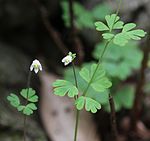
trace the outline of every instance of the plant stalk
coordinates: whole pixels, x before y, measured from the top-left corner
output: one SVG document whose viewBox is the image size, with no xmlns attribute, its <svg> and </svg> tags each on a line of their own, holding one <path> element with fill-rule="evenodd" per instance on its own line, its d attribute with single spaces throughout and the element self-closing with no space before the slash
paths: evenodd
<svg viewBox="0 0 150 141">
<path fill-rule="evenodd" d="M 74 141 L 78 140 L 77 139 L 77 134 L 78 130 L 79 120 L 80 111 L 78 109 L 76 112 L 76 120 L 74 134 Z M 77 78 L 76 75 L 75 66 L 73 62 L 72 61 L 73 71 L 75 82 L 76 87 L 78 88 Z M 75 101 L 78 97 L 77 95 L 75 98 Z"/>
<path fill-rule="evenodd" d="M 75 66 L 74 62 L 72 62 L 73 74 L 74 74 L 75 84 L 78 89 L 77 77 L 76 76 Z M 79 97 L 77 96 L 79 95 L 75 96 L 75 100 Z"/>
<path fill-rule="evenodd" d="M 77 141 L 77 134 L 78 130 L 79 120 L 80 111 L 78 110 L 77 109 L 76 117 L 75 130 L 74 137 L 74 141 Z"/>
<path fill-rule="evenodd" d="M 105 45 L 105 46 L 101 55 L 98 62 L 95 70 L 90 81 L 91 82 L 89 82 L 87 87 L 83 93 L 83 96 L 86 96 L 88 90 L 92 82 L 97 71 L 103 57 L 106 50 L 108 46 L 111 41 L 108 41 Z"/>
<path fill-rule="evenodd" d="M 31 79 L 31 71 L 29 71 L 27 82 L 27 90 L 28 88 L 27 92 L 27 96 L 26 105 L 28 104 L 28 98 L 30 85 Z M 26 141 L 26 126 L 27 116 L 25 114 L 23 119 L 24 125 L 24 130 L 23 141 Z"/>
</svg>

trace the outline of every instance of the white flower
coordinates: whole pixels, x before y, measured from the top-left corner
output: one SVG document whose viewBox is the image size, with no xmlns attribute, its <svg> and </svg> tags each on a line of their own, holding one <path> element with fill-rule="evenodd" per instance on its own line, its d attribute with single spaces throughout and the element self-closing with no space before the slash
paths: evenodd
<svg viewBox="0 0 150 141">
<path fill-rule="evenodd" d="M 63 62 L 65 66 L 72 62 L 76 57 L 76 54 L 74 54 L 71 52 L 69 52 L 67 56 L 62 59 L 62 63 Z"/>
<path fill-rule="evenodd" d="M 42 71 L 42 66 L 40 62 L 36 59 L 32 62 L 32 63 L 30 67 L 30 71 L 33 71 L 34 68 L 34 72 L 37 73 L 38 73 L 39 70 Z"/>
<path fill-rule="evenodd" d="M 72 56 L 68 55 L 62 59 L 62 63 L 63 62 L 65 66 L 72 62 L 73 58 L 72 60 Z"/>
</svg>

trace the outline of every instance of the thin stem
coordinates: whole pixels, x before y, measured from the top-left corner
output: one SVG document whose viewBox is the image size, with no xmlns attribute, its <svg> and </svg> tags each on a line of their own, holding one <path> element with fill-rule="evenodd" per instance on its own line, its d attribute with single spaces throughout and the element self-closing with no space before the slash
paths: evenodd
<svg viewBox="0 0 150 141">
<path fill-rule="evenodd" d="M 118 132 L 117 131 L 116 119 L 115 106 L 113 98 L 111 94 L 109 94 L 109 101 L 111 112 L 111 123 L 112 133 L 113 141 L 117 141 Z"/>
<path fill-rule="evenodd" d="M 23 140 L 26 141 L 26 119 L 27 119 L 25 114 L 24 116 L 24 131 Z"/>
<path fill-rule="evenodd" d="M 90 81 L 91 82 L 89 82 L 87 87 L 83 93 L 83 96 L 86 96 L 88 90 L 91 84 L 98 69 L 102 59 L 106 50 L 108 46 L 111 41 L 108 41 L 105 45 L 105 46 L 101 55 L 98 62 L 95 70 Z"/>
<path fill-rule="evenodd" d="M 76 121 L 75 126 L 74 137 L 74 141 L 78 140 L 77 139 L 77 134 L 78 130 L 79 118 L 80 112 L 78 109 L 76 112 Z M 75 66 L 73 62 L 72 61 L 73 71 L 75 82 L 76 87 L 78 88 L 77 78 L 76 75 Z M 75 101 L 78 97 L 77 95 L 75 98 Z"/>
<path fill-rule="evenodd" d="M 119 2 L 116 12 L 116 16 L 114 20 L 112 28 L 111 27 L 110 31 L 111 33 L 113 29 L 116 22 L 116 20 L 120 10 L 122 2 L 122 0 L 116 0 L 117 4 Z"/>
<path fill-rule="evenodd" d="M 72 62 L 73 70 L 73 72 L 75 80 L 75 84 L 78 89 L 77 75 L 76 77 L 75 65 L 74 62 Z"/>
<path fill-rule="evenodd" d="M 79 120 L 80 111 L 78 110 L 77 109 L 76 118 L 75 130 L 74 137 L 74 141 L 77 141 L 77 134 L 78 130 Z"/>
<path fill-rule="evenodd" d="M 119 1 L 119 3 L 118 7 L 116 11 L 116 15 L 118 15 L 121 7 L 122 1 L 123 0 L 117 0 L 117 4 Z"/>
<path fill-rule="evenodd" d="M 27 82 L 27 95 L 26 106 L 28 103 L 28 98 L 30 85 L 31 77 L 31 71 L 29 71 Z M 26 141 L 26 124 L 27 118 L 25 114 L 23 119 L 24 123 L 24 133 L 23 140 Z"/>
</svg>

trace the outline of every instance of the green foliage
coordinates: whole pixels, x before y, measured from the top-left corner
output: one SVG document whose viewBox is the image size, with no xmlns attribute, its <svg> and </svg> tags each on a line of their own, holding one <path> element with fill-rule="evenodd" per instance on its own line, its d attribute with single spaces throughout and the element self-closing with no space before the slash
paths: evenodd
<svg viewBox="0 0 150 141">
<path fill-rule="evenodd" d="M 94 29 L 94 24 L 93 24 L 96 18 L 97 19 L 102 19 L 102 21 L 107 13 L 108 15 L 111 11 L 111 8 L 106 5 L 105 3 L 103 4 L 98 5 L 91 10 L 89 11 L 83 7 L 80 3 L 76 2 L 74 2 L 73 8 L 75 16 L 75 23 L 76 27 L 80 29 L 83 28 L 90 28 Z M 61 4 L 61 5 L 63 9 L 63 18 L 65 22 L 65 25 L 68 27 L 70 27 L 70 23 L 69 6 L 68 1 L 64 0 Z"/>
<path fill-rule="evenodd" d="M 146 35 L 146 32 L 142 31 L 144 30 L 139 29 L 133 30 L 136 26 L 136 24 L 132 23 L 124 24 L 124 22 L 122 21 L 120 21 L 120 17 L 115 14 L 111 14 L 113 15 L 109 15 L 105 16 L 105 19 L 107 24 L 103 23 L 104 22 L 99 21 L 95 23 L 96 29 L 98 31 L 103 31 L 107 32 L 102 34 L 103 38 L 109 41 L 111 41 L 112 40 L 114 44 L 121 46 L 122 46 L 126 45 L 129 41 L 129 40 L 133 39 L 131 40 L 139 40 Z M 121 31 L 121 32 L 114 34 L 114 30 L 118 30 L 119 28 Z"/>
<path fill-rule="evenodd" d="M 105 72 L 101 66 L 98 67 L 92 82 L 86 94 L 86 96 L 81 96 L 77 99 L 75 104 L 76 104 L 77 109 L 81 110 L 82 108 L 83 110 L 84 106 L 87 111 L 92 111 L 90 112 L 94 113 L 98 111 L 96 110 L 101 108 L 101 104 L 106 104 L 108 100 L 108 89 L 111 85 L 111 83 L 105 75 Z M 83 93 L 87 87 L 88 84 L 90 79 L 96 68 L 96 64 L 94 63 L 87 63 L 89 64 L 84 64 L 83 69 L 76 68 L 76 74 L 78 82 L 78 87 L 80 92 Z M 74 78 L 72 68 L 66 69 L 64 76 L 66 80 L 74 82 Z M 89 106 L 90 105 L 92 106 Z"/>
<path fill-rule="evenodd" d="M 119 20 L 121 18 L 115 14 L 111 14 L 113 15 L 109 15 L 105 16 L 105 19 L 107 23 L 107 25 L 102 22 L 99 21 L 95 23 L 96 29 L 96 30 L 101 31 L 109 31 L 110 32 L 114 29 L 122 29 L 123 27 L 124 22 L 123 24 L 123 22 Z"/>
<path fill-rule="evenodd" d="M 11 95 L 7 97 L 7 100 L 11 102 L 9 103 L 14 107 L 18 107 L 20 104 L 20 100 L 18 96 L 14 94 L 9 94 Z"/>
<path fill-rule="evenodd" d="M 91 87 L 96 91 L 100 92 L 104 92 L 104 91 L 112 86 L 111 82 L 108 79 L 105 75 L 105 71 L 102 67 L 101 65 L 92 64 L 90 68 L 88 67 L 83 67 L 80 72 L 79 72 L 81 76 L 86 82 L 91 83 Z M 93 76 L 94 73 L 94 78 Z M 91 82 L 89 81 L 92 80 Z"/>
<path fill-rule="evenodd" d="M 114 92 L 113 96 L 115 104 L 115 110 L 117 111 L 121 110 L 121 108 L 131 109 L 133 105 L 134 97 L 134 87 L 132 85 L 128 86 L 130 85 L 125 85 L 125 86 L 121 88 L 115 92 Z M 109 105 L 107 105 L 109 104 L 105 105 L 105 110 L 110 111 Z"/>
<path fill-rule="evenodd" d="M 97 101 L 102 104 L 106 104 L 108 100 L 108 91 L 103 92 L 99 92 L 95 91 L 92 87 L 90 87 L 87 92 L 87 95 L 86 96 L 96 100 Z M 78 82 L 78 87 L 79 91 L 83 93 L 86 88 L 88 84 L 80 75 L 80 73 L 79 75 L 80 69 L 76 67 L 76 74 Z M 74 82 L 74 77 L 73 72 L 71 67 L 66 69 L 65 70 L 64 75 L 64 79 L 65 79 L 71 82 Z M 89 64 L 84 64 L 83 67 L 89 67 L 94 63 L 87 63 Z"/>
<path fill-rule="evenodd" d="M 85 106 L 86 111 L 91 111 L 92 113 L 96 113 L 97 111 L 97 110 L 101 109 L 101 106 L 98 102 L 91 98 L 82 96 L 78 98 L 75 103 L 78 110 L 82 110 L 84 108 L 84 104 Z"/>
<path fill-rule="evenodd" d="M 128 23 L 130 24 L 125 24 L 121 33 L 117 34 L 114 38 L 114 43 L 118 45 L 123 46 L 127 43 L 128 43 L 128 41 L 132 39 L 133 40 L 142 40 L 140 39 L 146 35 L 146 31 L 145 33 L 144 31 L 139 29 L 135 30 L 131 30 L 136 27 L 136 24 L 132 23 Z"/>
<path fill-rule="evenodd" d="M 110 76 L 114 78 L 118 78 L 122 80 L 124 80 L 133 73 L 133 70 L 136 70 L 140 68 L 141 63 L 143 55 L 141 51 L 138 48 L 137 44 L 134 43 L 134 42 L 130 42 L 125 46 L 120 48 L 119 46 L 112 44 L 110 45 L 109 49 L 108 49 L 106 54 L 103 58 L 103 60 L 102 64 L 106 71 Z M 101 43 L 97 44 L 95 49 L 93 53 L 93 57 L 96 59 L 100 59 L 99 58 L 100 51 L 101 53 L 104 48 L 105 44 L 106 43 Z M 134 52 L 134 56 L 133 54 Z"/>
<path fill-rule="evenodd" d="M 29 115 L 33 114 L 33 111 L 36 110 L 37 110 L 37 108 L 35 104 L 33 103 L 38 102 L 38 96 L 36 94 L 35 90 L 34 90 L 31 88 L 27 89 L 29 88 L 26 89 L 22 89 L 20 93 L 21 96 L 26 99 L 26 103 L 27 103 L 26 105 L 22 105 L 20 102 L 20 101 L 19 97 L 15 94 L 10 94 L 7 98 L 7 99 L 13 107 L 15 107 L 18 111 L 23 113 L 24 114 L 29 116 Z"/>
<path fill-rule="evenodd" d="M 76 97 L 74 96 L 78 95 L 78 88 L 77 90 L 76 86 L 74 86 L 71 82 L 64 80 L 57 80 L 53 83 L 53 87 L 55 87 L 54 90 L 54 94 L 60 96 L 65 96 L 66 94 L 70 97 Z"/>
<path fill-rule="evenodd" d="M 24 98 L 30 102 L 37 102 L 38 100 L 38 96 L 36 94 L 35 90 L 34 90 L 31 88 L 27 89 L 23 89 L 20 93 Z"/>
<path fill-rule="evenodd" d="M 33 114 L 33 111 L 38 109 L 37 108 L 35 104 L 34 103 L 30 103 L 25 106 L 21 105 L 17 108 L 19 110 L 17 111 L 22 111 L 24 113 L 22 114 L 29 115 Z"/>
</svg>

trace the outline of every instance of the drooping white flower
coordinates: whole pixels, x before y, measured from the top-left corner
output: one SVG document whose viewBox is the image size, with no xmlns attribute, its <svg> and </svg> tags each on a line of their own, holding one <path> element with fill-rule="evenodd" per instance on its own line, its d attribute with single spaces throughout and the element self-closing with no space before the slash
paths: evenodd
<svg viewBox="0 0 150 141">
<path fill-rule="evenodd" d="M 42 66 L 40 62 L 38 61 L 40 60 L 35 59 L 32 63 L 30 67 L 30 71 L 33 71 L 33 69 L 35 73 L 38 73 L 39 70 L 42 71 Z"/>
<path fill-rule="evenodd" d="M 62 61 L 63 62 L 65 66 L 72 62 L 76 56 L 76 54 L 71 54 L 73 53 L 69 52 L 68 55 L 63 58 Z"/>
</svg>

